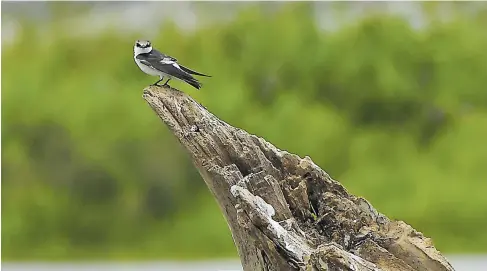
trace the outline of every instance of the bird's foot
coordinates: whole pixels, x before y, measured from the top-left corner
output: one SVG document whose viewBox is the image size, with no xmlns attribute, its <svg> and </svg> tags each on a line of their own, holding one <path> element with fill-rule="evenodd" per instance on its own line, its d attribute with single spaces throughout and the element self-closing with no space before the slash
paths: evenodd
<svg viewBox="0 0 487 271">
<path fill-rule="evenodd" d="M 172 78 L 168 78 L 167 81 L 162 85 L 169 88 L 171 88 L 171 87 L 168 83 L 171 79 Z"/>
</svg>

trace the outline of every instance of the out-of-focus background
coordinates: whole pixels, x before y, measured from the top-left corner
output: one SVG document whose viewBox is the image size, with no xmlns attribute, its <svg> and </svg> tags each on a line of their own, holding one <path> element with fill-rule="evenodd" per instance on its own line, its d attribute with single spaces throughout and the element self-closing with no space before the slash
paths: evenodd
<svg viewBox="0 0 487 271">
<path fill-rule="evenodd" d="M 365 197 L 379 210 L 391 218 L 403 220 L 433 239 L 437 248 L 450 257 L 457 270 L 485 270 L 487 263 L 480 255 L 487 252 L 487 10 L 485 3 L 409 2 L 289 3 L 265 2 L 2 2 L 2 264 L 10 270 L 121 270 L 120 263 L 136 261 L 122 270 L 211 270 L 240 268 L 229 230 L 215 202 L 182 148 L 141 97 L 143 88 L 157 80 L 141 72 L 133 61 L 133 46 L 136 39 L 150 39 L 156 48 L 178 59 L 181 63 L 214 77 L 202 80 L 204 87 L 200 92 L 173 80 L 171 85 L 188 93 L 225 121 L 267 139 L 278 147 L 302 156 L 307 155 L 353 193 Z M 86 261 L 111 262 L 90 267 L 80 264 Z"/>
</svg>

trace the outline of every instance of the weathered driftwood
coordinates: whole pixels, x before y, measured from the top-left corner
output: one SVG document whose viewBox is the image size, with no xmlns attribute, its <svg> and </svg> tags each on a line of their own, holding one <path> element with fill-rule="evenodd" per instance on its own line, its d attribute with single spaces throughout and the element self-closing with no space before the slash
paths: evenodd
<svg viewBox="0 0 487 271">
<path fill-rule="evenodd" d="M 402 221 L 392 221 L 374 209 L 367 200 L 350 194 L 340 183 L 334 180 L 307 157 L 303 159 L 293 154 L 280 150 L 265 140 L 226 123 L 215 116 L 186 94 L 175 89 L 151 86 L 145 89 L 143 97 L 189 152 L 194 163 L 219 205 L 231 230 L 244 270 L 455 270 L 434 247 L 431 240 Z"/>
</svg>

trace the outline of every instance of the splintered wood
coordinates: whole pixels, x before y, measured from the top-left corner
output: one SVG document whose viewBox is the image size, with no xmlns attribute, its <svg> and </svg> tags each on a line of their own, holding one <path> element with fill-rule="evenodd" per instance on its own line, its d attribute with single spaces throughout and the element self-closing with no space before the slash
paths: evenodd
<svg viewBox="0 0 487 271">
<path fill-rule="evenodd" d="M 433 245 L 431 240 L 402 221 L 392 221 L 380 213 L 365 199 L 352 195 L 338 182 L 334 180 L 308 157 L 302 158 L 277 148 L 265 140 L 226 123 L 215 116 L 188 95 L 175 89 L 152 86 L 145 89 L 143 97 L 159 117 L 170 129 L 189 153 L 194 163 L 222 210 L 233 236 L 244 270 L 421 270 L 454 270 L 447 260 Z"/>
</svg>

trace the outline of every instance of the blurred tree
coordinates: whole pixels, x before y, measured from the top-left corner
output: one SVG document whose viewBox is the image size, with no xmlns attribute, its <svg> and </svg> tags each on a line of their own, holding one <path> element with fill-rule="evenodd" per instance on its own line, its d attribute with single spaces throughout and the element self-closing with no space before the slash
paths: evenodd
<svg viewBox="0 0 487 271">
<path fill-rule="evenodd" d="M 484 251 L 487 246 L 487 216 L 484 211 L 487 205 L 483 192 L 487 190 L 487 149 L 481 145 L 487 135 L 487 33 L 484 29 L 486 18 L 453 11 L 450 21 L 434 21 L 417 31 L 398 16 L 374 14 L 329 32 L 321 32 L 316 25 L 311 6 L 305 3 L 288 3 L 271 13 L 250 7 L 228 23 L 216 23 L 185 34 L 173 24 L 164 24 L 161 35 L 153 39 L 154 44 L 183 63 L 215 76 L 203 82 L 203 91 L 190 93 L 219 117 L 260 136 L 291 152 L 311 156 L 313 160 L 357 194 L 364 196 L 389 216 L 401 218 L 434 238 L 439 249 L 446 252 Z M 8 260 L 31 259 L 85 258 L 180 258 L 236 255 L 226 224 L 197 173 L 175 140 L 161 125 L 141 98 L 141 90 L 153 80 L 138 70 L 132 59 L 133 40 L 110 31 L 100 36 L 74 38 L 62 28 L 63 18 L 57 18 L 47 32 L 39 26 L 23 22 L 19 37 L 10 46 L 2 45 L 2 165 L 3 258 Z M 204 231 L 181 237 L 197 220 Z M 175 82 L 173 86 L 190 92 L 184 85 Z"/>
</svg>

